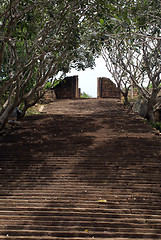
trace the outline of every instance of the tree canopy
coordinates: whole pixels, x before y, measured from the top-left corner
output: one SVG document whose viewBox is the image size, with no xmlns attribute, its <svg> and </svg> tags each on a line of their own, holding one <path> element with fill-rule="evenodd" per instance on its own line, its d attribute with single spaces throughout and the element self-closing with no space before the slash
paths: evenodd
<svg viewBox="0 0 161 240">
<path fill-rule="evenodd" d="M 56 0 L 2 0 L 0 4 L 0 129 L 4 126 L 7 121 L 9 116 L 18 105 L 23 106 L 23 116 L 29 107 L 33 105 L 42 97 L 46 90 L 45 86 L 48 80 L 56 78 L 58 74 L 63 75 L 72 67 L 79 69 L 83 69 L 93 66 L 95 57 L 99 55 L 103 49 L 106 54 L 105 60 L 110 59 L 111 63 L 117 65 L 117 69 L 124 77 L 120 79 L 120 87 L 122 82 L 127 77 L 134 84 L 149 101 L 149 111 L 154 112 L 157 92 L 160 90 L 160 78 L 161 66 L 160 61 L 161 31 L 161 4 L 159 0 L 152 1 L 148 0 L 131 1 L 127 0 L 68 0 L 64 1 Z M 146 79 L 153 89 L 148 92 L 148 88 L 143 88 Z"/>
<path fill-rule="evenodd" d="M 89 2 L 84 0 L 80 1 L 38 0 L 14 0 L 10 1 L 5 1 L 0 4 L 0 30 L 1 34 L 0 41 L 0 98 L 0 125 L 3 127 L 14 108 L 23 103 L 24 107 L 23 112 L 29 107 L 36 103 L 40 97 L 44 94 L 44 87 L 46 83 L 51 77 L 55 76 L 60 72 L 64 73 L 68 71 L 71 65 L 73 65 L 78 68 L 83 68 L 94 65 L 92 54 L 91 56 L 90 49 L 82 38 L 79 36 L 83 34 L 82 28 L 84 20 L 88 21 L 88 17 L 92 11 L 94 2 L 93 1 Z"/>
<path fill-rule="evenodd" d="M 132 85 L 137 88 L 142 96 L 147 99 L 147 104 L 148 108 L 147 117 L 150 121 L 155 121 L 154 117 L 154 113 L 158 106 L 157 97 L 158 92 L 161 90 L 161 40 L 161 2 L 157 0 L 155 1 L 145 0 L 147 1 L 116 1 L 113 8 L 113 18 L 110 17 L 110 29 L 109 26 L 109 18 L 101 19 L 102 30 L 101 34 L 102 40 L 101 49 L 102 47 L 103 56 L 106 62 L 108 69 L 112 74 L 115 80 L 120 87 L 124 83 L 129 86 Z M 119 77 L 115 75 L 119 72 Z M 124 77 L 120 77 L 122 73 Z M 117 2 L 117 7 L 115 4 Z"/>
</svg>

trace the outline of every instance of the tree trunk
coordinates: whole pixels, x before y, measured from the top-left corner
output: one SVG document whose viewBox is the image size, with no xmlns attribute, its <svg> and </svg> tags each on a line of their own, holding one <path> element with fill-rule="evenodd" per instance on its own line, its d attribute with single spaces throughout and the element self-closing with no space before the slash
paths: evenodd
<svg viewBox="0 0 161 240">
<path fill-rule="evenodd" d="M 155 106 L 157 102 L 157 95 L 159 91 L 159 89 L 153 89 L 152 92 L 151 96 L 148 100 L 148 107 L 147 114 L 147 118 L 149 121 L 154 123 L 156 121 L 154 113 L 155 111 Z"/>
<path fill-rule="evenodd" d="M 156 119 L 155 118 L 154 111 L 152 110 L 151 109 L 148 113 L 147 120 L 148 118 L 148 121 L 152 122 L 150 123 L 155 123 Z"/>
<path fill-rule="evenodd" d="M 42 91 L 44 92 L 39 92 L 39 93 L 35 99 L 34 98 L 32 102 L 30 102 L 26 99 L 24 100 L 25 104 L 23 109 L 20 115 L 20 119 L 22 119 L 25 115 L 26 111 L 31 107 L 35 105 L 44 95 L 46 92 L 47 91 Z"/>
<path fill-rule="evenodd" d="M 156 103 L 156 98 L 157 94 L 153 94 L 153 92 L 151 96 L 149 100 L 148 98 L 147 111 L 147 120 L 153 123 L 155 122 L 155 118 L 154 111 L 155 111 L 154 107 Z"/>
<path fill-rule="evenodd" d="M 7 122 L 9 118 L 9 117 L 12 113 L 17 105 L 15 103 L 14 105 L 12 101 L 6 108 L 5 110 L 0 117 L 0 130 L 3 129 Z"/>
<path fill-rule="evenodd" d="M 149 99 L 147 105 L 147 117 L 146 115 L 147 120 L 151 122 L 152 123 L 156 122 L 155 121 L 154 110 L 153 106 L 152 101 L 153 100 Z"/>
<path fill-rule="evenodd" d="M 124 104 L 125 106 L 129 106 L 130 104 L 129 100 L 128 99 L 128 90 L 124 91 L 121 91 L 122 94 L 124 98 Z"/>
</svg>

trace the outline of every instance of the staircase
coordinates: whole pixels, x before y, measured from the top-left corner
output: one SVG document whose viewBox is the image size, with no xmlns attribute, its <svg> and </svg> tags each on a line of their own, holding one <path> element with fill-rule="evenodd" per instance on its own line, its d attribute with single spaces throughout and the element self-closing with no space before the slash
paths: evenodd
<svg viewBox="0 0 161 240">
<path fill-rule="evenodd" d="M 14 127 L 14 131 L 0 139 L 0 239 L 21 240 L 67 240 L 108 239 L 112 240 L 143 239 L 149 240 L 156 239 L 161 239 L 161 138 L 138 117 L 128 113 L 117 100 L 103 99 L 91 99 L 89 100 L 70 100 L 56 101 L 46 106 L 43 115 L 26 117 L 21 123 L 20 127 Z"/>
</svg>

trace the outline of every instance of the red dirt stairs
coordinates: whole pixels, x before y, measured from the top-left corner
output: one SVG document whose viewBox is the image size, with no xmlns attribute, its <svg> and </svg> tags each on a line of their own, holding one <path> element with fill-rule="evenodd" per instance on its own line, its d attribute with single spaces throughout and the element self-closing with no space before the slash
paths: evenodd
<svg viewBox="0 0 161 240">
<path fill-rule="evenodd" d="M 21 240 L 75 240 L 94 239 L 98 240 L 105 239 L 118 240 L 133 239 L 161 239 L 161 138 L 142 120 L 133 114 L 129 114 L 117 100 L 103 99 L 91 99 L 89 100 L 58 100 L 46 106 L 42 115 L 36 115 L 25 118 L 18 127 L 0 140 L 0 239 Z"/>
</svg>

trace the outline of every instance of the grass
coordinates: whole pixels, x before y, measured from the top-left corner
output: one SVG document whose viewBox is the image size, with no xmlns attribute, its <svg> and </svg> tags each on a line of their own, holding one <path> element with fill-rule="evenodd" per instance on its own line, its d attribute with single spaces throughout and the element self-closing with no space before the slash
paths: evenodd
<svg viewBox="0 0 161 240">
<path fill-rule="evenodd" d="M 36 105 L 32 107 L 27 110 L 25 115 L 27 116 L 36 115 L 42 114 L 42 113 L 39 109 L 43 106 L 45 105 L 40 104 L 36 104 Z"/>
</svg>

